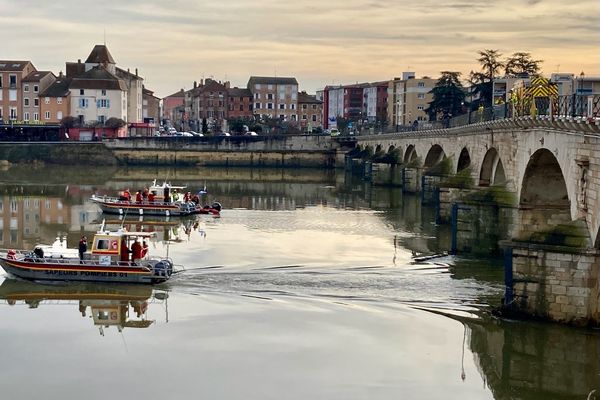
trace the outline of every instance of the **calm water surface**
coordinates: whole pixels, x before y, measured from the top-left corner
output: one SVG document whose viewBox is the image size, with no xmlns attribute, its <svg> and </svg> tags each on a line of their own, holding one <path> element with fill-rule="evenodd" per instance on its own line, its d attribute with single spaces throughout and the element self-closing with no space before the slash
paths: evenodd
<svg viewBox="0 0 600 400">
<path fill-rule="evenodd" d="M 390 188 L 374 188 L 333 171 L 165 169 L 105 169 L 88 172 L 83 168 L 13 167 L 0 172 L 0 248 L 29 248 L 38 243 L 52 243 L 58 234 L 74 247 L 82 233 L 92 236 L 102 218 L 115 227 L 157 232 L 157 240 L 150 246 L 155 255 L 169 255 L 186 270 L 159 287 L 22 282 L 0 274 L 0 386 L 3 399 L 99 399 L 114 398 L 185 399 L 196 398 L 233 399 L 585 399 L 592 390 L 600 390 L 600 336 L 594 331 L 495 319 L 490 313 L 503 296 L 502 267 L 496 259 L 443 257 L 417 263 L 413 257 L 439 253 L 450 248 L 448 227 L 434 225 L 434 211 L 420 205 L 420 199 Z M 183 184 L 197 190 L 207 185 L 209 201 L 218 200 L 226 207 L 220 218 L 206 217 L 174 219 L 104 216 L 88 200 L 92 193 L 113 194 L 125 188 L 136 190 L 148 185 L 155 178 Z"/>
</svg>

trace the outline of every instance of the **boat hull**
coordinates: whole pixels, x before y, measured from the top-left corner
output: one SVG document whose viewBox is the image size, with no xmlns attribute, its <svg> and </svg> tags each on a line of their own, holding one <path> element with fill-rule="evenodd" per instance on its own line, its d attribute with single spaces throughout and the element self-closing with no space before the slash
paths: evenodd
<svg viewBox="0 0 600 400">
<path fill-rule="evenodd" d="M 161 216 L 187 216 L 195 214 L 203 214 L 220 215 L 220 210 L 208 206 L 202 207 L 188 203 L 137 203 L 133 202 L 108 200 L 93 197 L 92 201 L 98 205 L 104 213 L 120 215 Z"/>
<path fill-rule="evenodd" d="M 157 276 L 149 268 L 130 266 L 111 266 L 89 265 L 72 262 L 65 262 L 48 264 L 43 262 L 33 262 L 21 260 L 14 260 L 0 257 L 0 264 L 7 273 L 20 278 L 29 280 L 64 281 L 76 281 L 99 282 L 155 284 L 164 282 L 169 279 L 169 276 Z"/>
</svg>

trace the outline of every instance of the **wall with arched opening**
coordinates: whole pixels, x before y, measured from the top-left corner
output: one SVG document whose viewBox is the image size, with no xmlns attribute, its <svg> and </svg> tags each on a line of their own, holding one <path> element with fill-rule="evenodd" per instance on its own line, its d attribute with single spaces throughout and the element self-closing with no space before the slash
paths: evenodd
<svg viewBox="0 0 600 400">
<path fill-rule="evenodd" d="M 442 147 L 436 144 L 431 147 L 425 159 L 424 166 L 426 169 L 432 167 L 436 165 L 446 157 L 446 155 Z"/>
<path fill-rule="evenodd" d="M 479 186 L 490 186 L 506 182 L 506 173 L 497 149 L 492 147 L 485 154 L 480 173 L 479 182 Z"/>
<path fill-rule="evenodd" d="M 418 158 L 418 154 L 417 153 L 414 145 L 409 145 L 406 151 L 403 159 L 405 164 L 408 164 L 414 161 Z"/>
<path fill-rule="evenodd" d="M 471 166 L 471 160 L 470 155 L 468 150 L 465 146 L 461 151 L 458 161 L 457 166 L 457 172 L 460 172 L 465 169 Z"/>
</svg>

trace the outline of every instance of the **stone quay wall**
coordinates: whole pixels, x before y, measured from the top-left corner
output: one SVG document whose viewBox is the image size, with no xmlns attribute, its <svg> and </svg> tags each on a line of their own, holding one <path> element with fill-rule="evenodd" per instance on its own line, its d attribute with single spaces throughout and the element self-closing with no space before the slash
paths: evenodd
<svg viewBox="0 0 600 400">
<path fill-rule="evenodd" d="M 19 163 L 43 163 L 63 165 L 117 165 L 117 160 L 111 151 L 105 147 L 103 143 L 97 142 L 88 143 L 72 142 L 0 142 L 0 162 L 8 164 Z"/>
</svg>

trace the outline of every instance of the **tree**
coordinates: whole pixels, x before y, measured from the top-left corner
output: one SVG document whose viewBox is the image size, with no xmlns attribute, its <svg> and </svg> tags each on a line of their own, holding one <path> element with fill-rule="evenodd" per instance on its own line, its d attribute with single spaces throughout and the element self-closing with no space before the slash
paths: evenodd
<svg viewBox="0 0 600 400">
<path fill-rule="evenodd" d="M 499 60 L 502 55 L 498 50 L 486 49 L 478 51 L 479 57 L 477 61 L 480 63 L 484 75 L 487 80 L 492 81 L 496 77 L 499 72 L 501 68 L 505 66 L 505 63 Z"/>
<path fill-rule="evenodd" d="M 113 129 L 117 129 L 122 127 L 126 125 L 125 121 L 119 118 L 114 117 L 110 117 L 112 118 L 107 119 L 104 124 L 105 127 Z"/>
<path fill-rule="evenodd" d="M 440 114 L 443 118 L 447 118 L 461 114 L 465 98 L 465 91 L 460 81 L 461 72 L 442 71 L 441 76 L 432 90 L 429 92 L 433 94 L 433 100 L 429 103 L 429 107 L 425 110 L 429 115 L 430 120 L 436 120 Z"/>
<path fill-rule="evenodd" d="M 525 75 L 530 76 L 539 74 L 541 68 L 540 64 L 544 61 L 540 60 L 534 60 L 529 52 L 515 52 L 512 56 L 507 59 L 505 63 L 505 71 L 507 76 L 516 77 Z"/>
<path fill-rule="evenodd" d="M 204 118 L 202 120 L 202 132 L 203 134 L 207 134 L 208 132 L 208 125 L 207 120 L 208 119 Z"/>
<path fill-rule="evenodd" d="M 60 122 L 60 126 L 63 128 L 68 129 L 76 127 L 79 125 L 79 120 L 76 118 L 71 116 L 67 116 L 63 118 L 62 118 Z"/>
<path fill-rule="evenodd" d="M 241 134 L 245 133 L 245 128 L 244 130 L 245 125 L 247 128 L 247 121 L 242 118 L 232 118 L 228 120 L 228 122 L 230 131 L 237 134 Z"/>
</svg>

